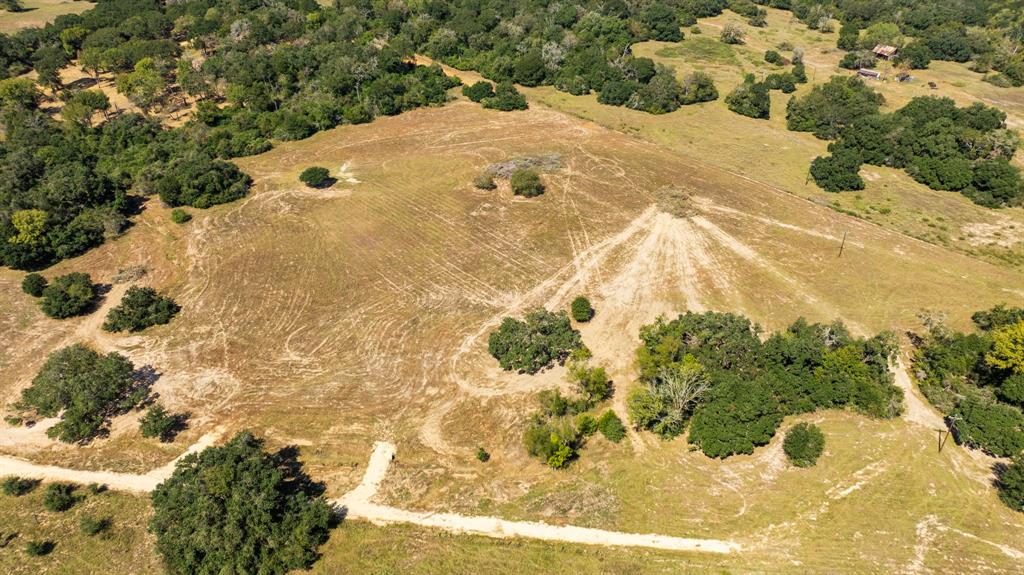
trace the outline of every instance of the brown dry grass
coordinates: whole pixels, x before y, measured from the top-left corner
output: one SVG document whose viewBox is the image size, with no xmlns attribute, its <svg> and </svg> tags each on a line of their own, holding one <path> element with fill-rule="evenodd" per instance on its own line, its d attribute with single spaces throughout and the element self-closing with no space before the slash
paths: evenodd
<svg viewBox="0 0 1024 575">
<path fill-rule="evenodd" d="M 94 3 L 80 0 L 25 0 L 23 3 L 25 10 L 18 12 L 12 12 L 5 10 L 0 10 L 0 32 L 12 34 L 24 28 L 35 27 L 42 27 L 59 16 L 66 14 L 78 14 L 93 7 Z"/>
</svg>

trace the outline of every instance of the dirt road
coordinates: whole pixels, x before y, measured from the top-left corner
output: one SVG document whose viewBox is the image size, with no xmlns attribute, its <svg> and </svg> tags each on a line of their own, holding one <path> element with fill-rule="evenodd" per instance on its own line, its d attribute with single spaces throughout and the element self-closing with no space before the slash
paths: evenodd
<svg viewBox="0 0 1024 575">
<path fill-rule="evenodd" d="M 364 519 L 376 524 L 407 523 L 458 533 L 474 534 L 498 538 L 521 537 L 544 540 L 593 545 L 641 547 L 679 551 L 695 551 L 715 553 L 732 553 L 740 550 L 739 545 L 733 542 L 720 540 L 683 538 L 652 534 L 627 533 L 572 526 L 557 526 L 540 522 L 510 521 L 494 517 L 410 511 L 377 504 L 371 502 L 385 476 L 395 453 L 395 446 L 385 442 L 377 442 L 362 481 L 356 488 L 335 502 L 346 509 L 346 517 Z"/>
</svg>

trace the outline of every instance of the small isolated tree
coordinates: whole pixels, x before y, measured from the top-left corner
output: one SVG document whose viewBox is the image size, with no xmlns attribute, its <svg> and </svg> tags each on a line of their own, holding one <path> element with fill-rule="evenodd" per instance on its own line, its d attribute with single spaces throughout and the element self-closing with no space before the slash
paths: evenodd
<svg viewBox="0 0 1024 575">
<path fill-rule="evenodd" d="M 53 512 L 62 512 L 67 510 L 74 506 L 77 501 L 75 494 L 75 485 L 63 483 L 55 483 L 48 485 L 44 493 L 43 504 L 46 509 Z"/>
<path fill-rule="evenodd" d="M 60 319 L 81 315 L 87 312 L 95 300 L 95 287 L 88 273 L 74 272 L 56 278 L 43 290 L 41 308 L 44 313 L 51 318 Z"/>
<path fill-rule="evenodd" d="M 192 220 L 192 215 L 187 211 L 181 208 L 173 208 L 170 215 L 172 221 L 177 224 L 183 224 L 188 222 Z"/>
<path fill-rule="evenodd" d="M 163 442 L 168 442 L 173 440 L 178 429 L 181 418 L 169 412 L 157 402 L 150 407 L 139 421 L 141 436 L 148 438 L 158 438 Z"/>
<path fill-rule="evenodd" d="M 574 320 L 581 322 L 588 322 L 594 317 L 595 312 L 588 298 L 581 295 L 574 299 L 571 304 L 571 314 Z"/>
<path fill-rule="evenodd" d="M 42 296 L 43 292 L 47 285 L 46 279 L 40 273 L 29 273 L 24 277 L 21 285 L 23 292 L 34 297 L 38 297 Z"/>
<path fill-rule="evenodd" d="M 736 45 L 744 43 L 745 33 L 741 27 L 735 24 L 729 23 L 724 26 L 721 32 L 720 37 L 723 42 L 727 44 L 732 44 Z"/>
<path fill-rule="evenodd" d="M 80 521 L 80 531 L 84 534 L 90 536 L 94 536 L 102 533 L 110 529 L 112 522 L 109 518 L 100 518 L 90 515 L 84 515 Z"/>
<path fill-rule="evenodd" d="M 478 447 L 475 454 L 476 459 L 481 462 L 484 463 L 490 460 L 490 454 L 482 447 Z"/>
<path fill-rule="evenodd" d="M 769 63 L 777 65 L 782 65 L 785 63 L 785 59 L 777 51 L 771 50 L 767 50 L 764 55 L 764 60 Z"/>
<path fill-rule="evenodd" d="M 483 190 L 493 190 L 497 187 L 492 174 L 488 173 L 481 173 L 473 180 L 474 187 Z"/>
<path fill-rule="evenodd" d="M 598 420 L 598 429 L 606 439 L 615 443 L 620 442 L 626 435 L 626 429 L 621 420 L 613 410 L 608 410 L 602 414 Z"/>
<path fill-rule="evenodd" d="M 226 444 L 186 456 L 177 465 L 173 474 L 152 492 L 153 517 L 150 526 L 168 572 L 175 575 L 195 574 L 252 573 L 276 575 L 307 568 L 317 557 L 317 547 L 325 542 L 333 522 L 331 508 L 322 495 L 323 487 L 309 479 L 291 451 L 269 453 L 263 450 L 263 442 L 244 430 Z"/>
<path fill-rule="evenodd" d="M 50 553 L 54 549 L 55 545 L 52 541 L 46 540 L 31 540 L 26 545 L 25 550 L 28 555 L 33 556 L 44 556 Z"/>
<path fill-rule="evenodd" d="M 4 479 L 2 483 L 2 490 L 5 495 L 19 497 L 28 493 L 34 489 L 39 484 L 39 480 L 28 479 L 12 476 Z"/>
<path fill-rule="evenodd" d="M 1010 465 L 1009 465 L 998 474 L 997 485 L 1000 499 L 1010 508 L 1020 512 L 1024 512 L 1024 455 L 1018 455 Z"/>
<path fill-rule="evenodd" d="M 784 440 L 783 447 L 785 453 L 792 464 L 798 467 L 809 467 L 814 465 L 824 449 L 825 441 L 824 435 L 815 424 L 801 423 L 796 425 L 787 432 Z"/>
<path fill-rule="evenodd" d="M 511 188 L 514 194 L 529 198 L 538 196 L 544 193 L 545 189 L 537 172 L 531 169 L 517 169 L 512 175 L 510 179 Z"/>
<path fill-rule="evenodd" d="M 299 179 L 301 182 L 312 188 L 319 188 L 325 185 L 330 179 L 330 174 L 327 168 L 316 166 L 306 168 L 300 175 Z"/>
<path fill-rule="evenodd" d="M 584 363 L 570 362 L 571 366 L 568 373 L 568 378 L 577 388 L 584 397 L 586 406 L 591 406 L 610 397 L 613 390 L 612 382 L 608 377 L 606 371 L 603 367 L 592 367 Z"/>
<path fill-rule="evenodd" d="M 488 98 L 495 96 L 494 86 L 488 81 L 481 80 L 471 85 L 464 86 L 462 90 L 463 95 L 470 99 L 471 101 L 479 103 Z"/>
<path fill-rule="evenodd" d="M 484 108 L 494 109 L 504 111 L 524 110 L 529 107 L 525 98 L 515 87 L 511 82 L 502 82 L 497 85 L 494 96 L 483 99 L 482 104 Z"/>
<path fill-rule="evenodd" d="M 180 311 L 180 307 L 171 298 L 161 295 L 153 288 L 133 286 L 128 289 L 119 305 L 110 311 L 102 327 L 105 331 L 114 332 L 135 332 L 143 330 L 151 326 L 167 324 Z"/>
</svg>

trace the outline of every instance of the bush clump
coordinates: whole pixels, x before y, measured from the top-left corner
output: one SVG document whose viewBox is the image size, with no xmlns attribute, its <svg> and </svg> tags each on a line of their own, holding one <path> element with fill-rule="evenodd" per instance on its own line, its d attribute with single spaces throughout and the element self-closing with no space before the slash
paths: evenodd
<svg viewBox="0 0 1024 575">
<path fill-rule="evenodd" d="M 147 409 L 146 413 L 139 420 L 141 435 L 146 438 L 158 438 L 163 442 L 168 442 L 173 440 L 181 424 L 181 417 L 175 415 L 168 412 L 160 403 L 156 403 Z"/>
<path fill-rule="evenodd" d="M 313 188 L 320 188 L 330 181 L 330 174 L 328 169 L 320 166 L 314 166 L 306 168 L 302 171 L 298 179 L 307 186 Z"/>
<path fill-rule="evenodd" d="M 763 82 L 756 82 L 753 75 L 747 75 L 743 83 L 736 87 L 731 93 L 726 96 L 725 101 L 730 110 L 741 115 L 757 119 L 768 119 L 770 115 L 770 105 L 769 86 Z"/>
<path fill-rule="evenodd" d="M 181 309 L 172 298 L 161 295 L 153 288 L 133 286 L 126 291 L 121 303 L 110 311 L 102 327 L 107 332 L 135 332 L 143 330 L 151 326 L 167 324 Z"/>
<path fill-rule="evenodd" d="M 19 497 L 28 493 L 34 489 L 39 484 L 39 480 L 28 479 L 12 476 L 4 479 L 0 487 L 5 495 Z"/>
<path fill-rule="evenodd" d="M 579 332 L 572 327 L 568 317 L 564 312 L 553 313 L 543 309 L 537 309 L 527 314 L 523 320 L 507 317 L 503 321 L 499 329 L 491 333 L 488 340 L 488 348 L 491 355 L 497 360 L 503 369 L 534 374 L 556 362 L 563 362 L 573 350 L 582 347 L 582 340 Z"/>
<path fill-rule="evenodd" d="M 77 498 L 74 493 L 76 485 L 63 483 L 54 483 L 48 485 L 44 493 L 43 504 L 46 509 L 53 512 L 62 512 L 66 511 L 75 505 Z"/>
<path fill-rule="evenodd" d="M 52 318 L 61 319 L 82 315 L 89 311 L 96 298 L 96 287 L 87 273 L 73 272 L 56 278 L 42 290 L 41 308 L 44 314 Z"/>
<path fill-rule="evenodd" d="M 581 322 L 588 322 L 595 316 L 595 311 L 587 297 L 581 295 L 574 299 L 571 304 L 571 314 L 574 320 Z"/>
<path fill-rule="evenodd" d="M 51 541 L 47 540 L 31 540 L 26 545 L 25 550 L 28 555 L 33 556 L 44 556 L 49 554 L 55 548 L 55 544 Z"/>
<path fill-rule="evenodd" d="M 490 460 L 490 454 L 482 447 L 478 447 L 475 453 L 475 456 L 478 461 L 484 463 Z"/>
<path fill-rule="evenodd" d="M 170 215 L 172 222 L 179 224 L 184 224 L 192 220 L 193 216 L 187 211 L 181 208 L 173 208 Z"/>
<path fill-rule="evenodd" d="M 819 427 L 813 424 L 801 423 L 791 428 L 786 434 L 783 445 L 783 449 L 790 462 L 797 467 L 809 467 L 814 465 L 824 449 L 825 438 Z"/>
<path fill-rule="evenodd" d="M 108 518 L 98 518 L 90 515 L 86 515 L 81 518 L 79 526 L 82 533 L 89 536 L 94 536 L 109 530 L 113 522 Z"/>
<path fill-rule="evenodd" d="M 512 173 L 510 180 L 511 187 L 514 194 L 529 198 L 538 196 L 544 193 L 545 189 L 543 184 L 540 179 L 539 175 L 535 170 L 529 169 L 519 169 Z"/>
<path fill-rule="evenodd" d="M 472 101 L 479 103 L 488 98 L 495 96 L 493 84 L 485 80 L 481 80 L 471 85 L 464 85 L 462 91 L 463 95 Z"/>
<path fill-rule="evenodd" d="M 474 178 L 473 185 L 478 189 L 491 191 L 497 188 L 493 175 L 489 173 L 482 173 Z"/>
<path fill-rule="evenodd" d="M 1024 512 L 1024 455 L 1018 455 L 1012 462 L 998 474 L 997 483 L 1000 498 L 1007 506 L 1017 511 Z"/>
<path fill-rule="evenodd" d="M 44 290 L 47 286 L 47 281 L 40 273 L 28 273 L 23 279 L 21 285 L 23 292 L 33 297 L 38 297 L 42 296 Z"/>
<path fill-rule="evenodd" d="M 482 102 L 483 108 L 493 109 L 504 111 L 524 110 L 528 108 L 528 104 L 525 98 L 515 87 L 511 82 L 502 82 L 497 85 L 494 96 L 484 98 Z"/>
<path fill-rule="evenodd" d="M 767 50 L 764 55 L 764 60 L 769 63 L 777 65 L 785 65 L 785 59 L 777 51 L 771 50 Z"/>
<path fill-rule="evenodd" d="M 605 438 L 614 443 L 619 443 L 626 435 L 627 431 L 621 420 L 615 412 L 611 410 L 607 410 L 597 419 L 598 429 Z"/>
</svg>

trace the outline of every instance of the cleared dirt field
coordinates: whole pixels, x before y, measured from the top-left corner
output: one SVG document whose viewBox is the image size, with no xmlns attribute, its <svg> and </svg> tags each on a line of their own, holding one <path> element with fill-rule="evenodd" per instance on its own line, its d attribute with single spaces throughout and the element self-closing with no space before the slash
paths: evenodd
<svg viewBox="0 0 1024 575">
<path fill-rule="evenodd" d="M 107 282 L 119 267 L 143 263 L 152 271 L 139 282 L 168 290 L 184 308 L 172 323 L 129 337 L 102 335 L 97 316 L 61 322 L 44 319 L 18 287 L 21 273 L 0 273 L 0 393 L 7 404 L 28 383 L 50 349 L 82 338 L 105 350 L 119 350 L 160 373 L 154 387 L 171 409 L 192 411 L 193 429 L 169 447 L 140 439 L 132 414 L 115 420 L 111 437 L 85 447 L 0 444 L 0 450 L 40 462 L 138 472 L 170 459 L 215 425 L 254 428 L 274 445 L 299 444 L 308 467 L 335 498 L 359 483 L 373 440 L 391 440 L 400 450 L 382 490 L 381 503 L 414 510 L 453 511 L 625 531 L 738 540 L 749 552 L 727 559 L 647 552 L 566 550 L 566 566 L 622 565 L 640 573 L 677 569 L 858 572 L 989 570 L 1008 573 L 1020 562 L 1024 520 L 1000 505 L 988 483 L 990 461 L 974 459 L 955 447 L 936 454 L 933 430 L 907 421 L 880 422 L 845 413 L 816 414 L 830 442 L 827 454 L 812 471 L 787 468 L 778 441 L 752 455 L 719 462 L 688 451 L 684 440 L 666 443 L 641 435 L 616 447 L 596 438 L 569 472 L 550 472 L 525 456 L 519 438 L 536 390 L 563 383 L 561 368 L 532 377 L 501 373 L 486 352 L 486 335 L 504 316 L 542 305 L 560 309 L 579 293 L 589 294 L 599 313 L 583 330 L 584 340 L 616 380 L 618 409 L 632 382 L 637 329 L 661 314 L 702 308 L 742 312 L 773 329 L 804 315 L 816 321 L 841 317 L 858 332 L 914 329 L 921 308 L 945 310 L 959 327 L 974 309 L 1024 298 L 1020 273 L 907 237 L 640 139 L 535 104 L 531 111 L 499 114 L 465 101 L 329 131 L 240 162 L 257 182 L 247 200 L 201 212 L 185 227 L 170 223 L 167 210 L 151 202 L 126 236 L 45 273 L 87 270 Z M 553 564 L 567 546 L 454 538 L 463 557 L 420 529 L 351 525 L 334 535 L 318 568 L 328 572 L 363 572 L 367 557 L 379 557 L 382 572 L 476 572 L 469 556 L 516 573 Z M 561 168 L 543 176 L 548 192 L 532 201 L 513 197 L 505 184 L 490 192 L 473 189 L 472 178 L 492 163 L 534 154 L 557 154 Z M 309 165 L 327 166 L 338 181 L 326 191 L 304 188 L 296 178 Z M 663 214 L 656 200 L 667 188 L 689 194 L 690 218 Z M 472 457 L 481 444 L 494 456 L 485 466 Z M 399 537 L 400 545 L 378 547 L 381 537 Z M 848 234 L 842 259 L 837 257 L 842 234 Z M 423 560 L 410 570 L 408 556 Z"/>
<path fill-rule="evenodd" d="M 5 10 L 0 10 L 0 32 L 12 34 L 24 28 L 35 27 L 42 27 L 59 16 L 66 14 L 78 14 L 94 6 L 94 3 L 80 0 L 24 0 L 22 3 L 25 9 L 19 12 L 12 12 Z"/>
</svg>

